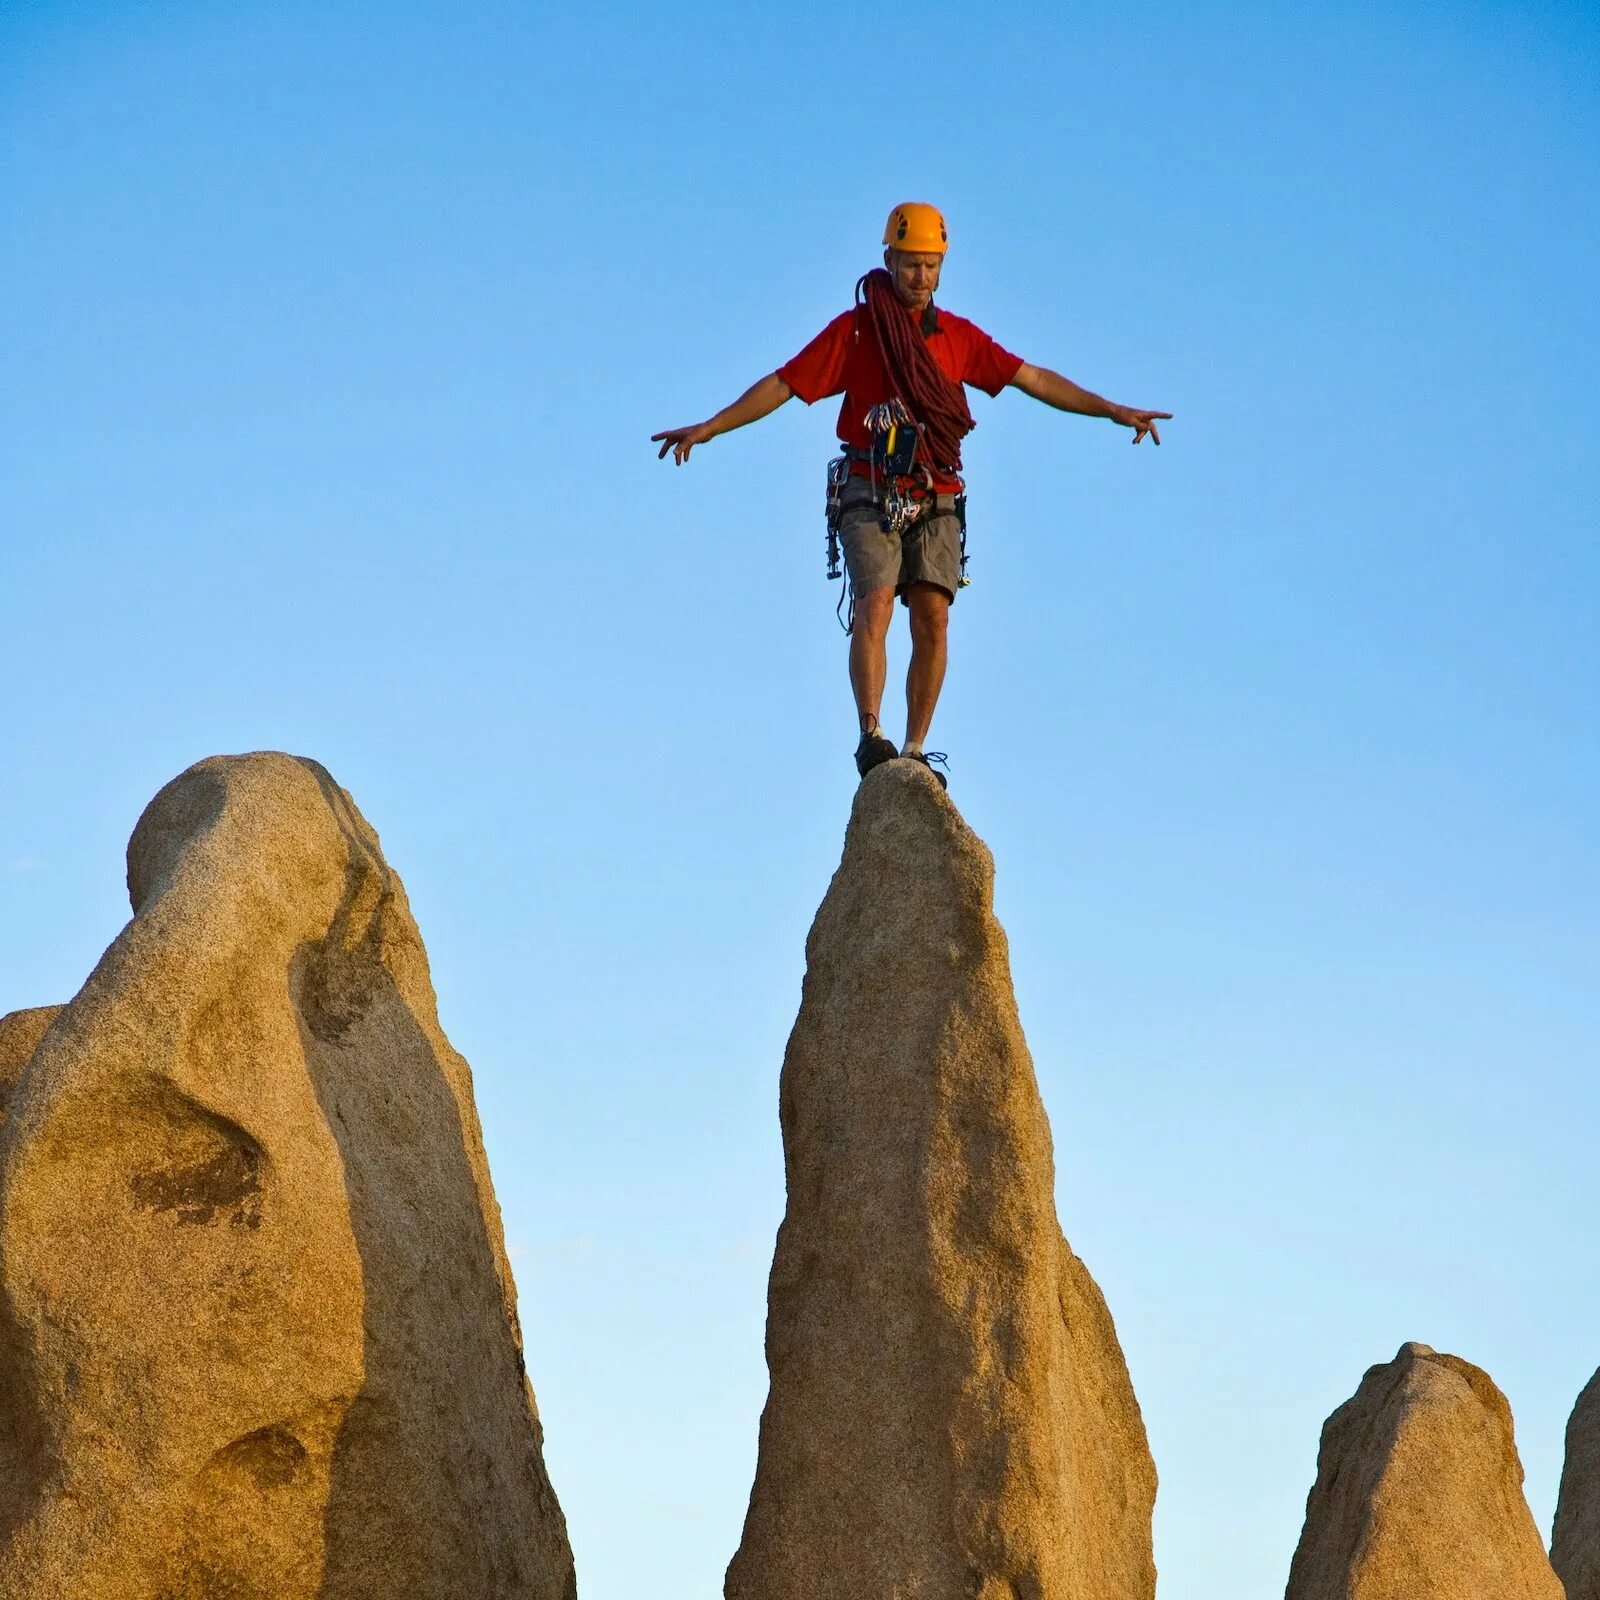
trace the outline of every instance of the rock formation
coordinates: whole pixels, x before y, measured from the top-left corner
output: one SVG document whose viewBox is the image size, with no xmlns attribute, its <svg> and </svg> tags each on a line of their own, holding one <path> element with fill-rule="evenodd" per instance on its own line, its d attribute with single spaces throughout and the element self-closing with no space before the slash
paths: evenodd
<svg viewBox="0 0 1600 1600">
<path fill-rule="evenodd" d="M 1291 1569 L 1286 1600 L 1563 1600 L 1562 1587 L 1546 1556 L 1526 1501 L 1509 1406 L 1486 1373 L 1456 1357 L 1414 1343 L 1403 1346 L 1392 1362 L 1369 1369 L 1354 1397 L 1333 1413 L 1323 1430 L 1315 1485 L 1309 1495 L 1305 1527 Z"/>
<path fill-rule="evenodd" d="M 17 1082 L 0 1138 L 0 1587 L 9 1600 L 488 1600 L 562 1600 L 575 1592 L 564 1522 L 542 1465 L 540 1424 L 525 1377 L 514 1297 L 466 1064 L 441 1033 L 422 943 L 401 886 L 350 798 L 313 762 L 268 754 L 203 761 L 167 786 L 144 812 L 128 848 L 132 918 L 73 1001 L 57 1013 L 19 1013 L 0 1024 L 0 1086 Z"/>
<path fill-rule="evenodd" d="M 1600 1372 L 1595 1374 L 1580 1395 L 1566 1429 L 1566 1451 L 1554 1528 L 1551 1563 L 1566 1588 L 1568 1600 L 1600 1600 Z"/>
<path fill-rule="evenodd" d="M 23 1010 L 0 1017 L 0 1120 L 4 1119 L 10 1101 L 15 1092 L 23 1071 L 52 1022 L 63 1008 L 59 1006 L 48 1006 Z"/>
<path fill-rule="evenodd" d="M 1148 1600 L 1155 1590 L 1150 1528 L 1156 1480 L 1141 1417 L 1106 1304 L 1055 1220 L 1051 1139 L 1016 1011 L 1005 938 L 992 912 L 993 860 L 927 771 L 906 761 L 875 768 L 858 790 L 841 864 L 810 932 L 802 1005 L 785 1057 L 779 1098 L 789 1197 L 771 1275 L 766 1348 L 772 1383 L 761 1425 L 758 1466 L 742 1543 L 727 1573 L 728 1600 Z"/>
</svg>

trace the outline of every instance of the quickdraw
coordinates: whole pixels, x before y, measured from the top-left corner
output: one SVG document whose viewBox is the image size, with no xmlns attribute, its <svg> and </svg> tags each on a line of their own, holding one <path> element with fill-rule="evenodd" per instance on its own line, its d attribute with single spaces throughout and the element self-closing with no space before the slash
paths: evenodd
<svg viewBox="0 0 1600 1600">
<path fill-rule="evenodd" d="M 830 581 L 842 577 L 840 542 L 839 538 L 842 525 L 843 506 L 842 502 L 843 490 L 850 477 L 850 458 L 844 454 L 828 462 L 827 473 L 826 519 L 827 535 L 827 577 Z"/>
<path fill-rule="evenodd" d="M 869 456 L 869 472 L 874 498 L 879 506 L 879 526 L 886 533 L 899 535 L 921 516 L 933 491 L 933 477 L 927 466 L 916 459 L 922 446 L 922 433 L 902 401 L 897 398 L 872 406 L 863 420 L 873 440 Z"/>
</svg>

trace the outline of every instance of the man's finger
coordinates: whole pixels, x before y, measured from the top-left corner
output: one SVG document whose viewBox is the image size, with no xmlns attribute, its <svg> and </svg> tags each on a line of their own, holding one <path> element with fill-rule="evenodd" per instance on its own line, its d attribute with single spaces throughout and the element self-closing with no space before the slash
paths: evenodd
<svg viewBox="0 0 1600 1600">
<path fill-rule="evenodd" d="M 658 453 L 658 460 L 664 459 L 668 452 L 674 448 L 674 440 L 669 435 L 658 435 L 653 437 L 666 439 Z"/>
<path fill-rule="evenodd" d="M 1153 422 L 1150 427 L 1150 434 L 1155 444 L 1159 446 L 1161 442 L 1158 431 Z"/>
</svg>

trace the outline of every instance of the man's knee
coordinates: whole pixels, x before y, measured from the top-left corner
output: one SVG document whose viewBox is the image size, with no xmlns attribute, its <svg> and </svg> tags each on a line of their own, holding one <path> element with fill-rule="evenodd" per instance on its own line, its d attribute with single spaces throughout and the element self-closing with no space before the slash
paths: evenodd
<svg viewBox="0 0 1600 1600">
<path fill-rule="evenodd" d="M 884 586 L 854 596 L 855 626 L 866 637 L 880 637 L 886 635 L 892 617 L 895 594 L 892 587 Z"/>
<path fill-rule="evenodd" d="M 951 599 L 944 590 L 932 584 L 919 583 L 910 587 L 907 592 L 910 628 L 915 642 L 937 642 L 947 633 Z"/>
</svg>

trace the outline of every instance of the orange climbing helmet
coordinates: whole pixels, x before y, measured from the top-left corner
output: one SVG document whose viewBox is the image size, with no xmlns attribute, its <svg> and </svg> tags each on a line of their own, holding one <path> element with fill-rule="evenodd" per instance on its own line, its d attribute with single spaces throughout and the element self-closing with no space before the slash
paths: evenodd
<svg viewBox="0 0 1600 1600">
<path fill-rule="evenodd" d="M 883 244 L 891 248 L 911 252 L 946 253 L 948 246 L 947 230 L 942 214 L 932 204 L 908 202 L 895 207 L 890 213 L 884 232 Z"/>
</svg>

